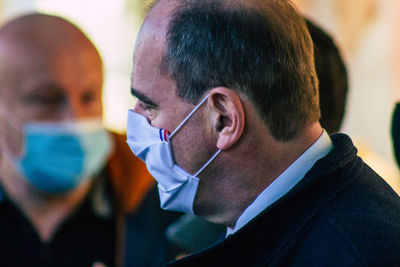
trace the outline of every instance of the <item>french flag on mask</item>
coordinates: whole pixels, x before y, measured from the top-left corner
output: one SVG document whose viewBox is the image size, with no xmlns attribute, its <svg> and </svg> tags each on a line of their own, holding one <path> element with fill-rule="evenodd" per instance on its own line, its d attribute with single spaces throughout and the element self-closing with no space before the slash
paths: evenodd
<svg viewBox="0 0 400 267">
<path fill-rule="evenodd" d="M 159 129 L 159 136 L 161 140 L 161 141 L 168 142 L 168 140 L 169 132 L 167 130 L 163 129 Z"/>
</svg>

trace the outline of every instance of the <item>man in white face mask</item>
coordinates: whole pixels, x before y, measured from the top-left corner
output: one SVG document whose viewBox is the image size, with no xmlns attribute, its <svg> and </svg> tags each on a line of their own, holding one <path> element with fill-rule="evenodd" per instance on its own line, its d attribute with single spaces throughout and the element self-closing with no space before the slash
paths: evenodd
<svg viewBox="0 0 400 267">
<path fill-rule="evenodd" d="M 193 213 L 213 222 L 227 225 L 227 235 L 224 240 L 201 252 L 171 264 L 178 266 L 261 266 L 357 265 L 400 264 L 400 199 L 388 185 L 358 157 L 349 137 L 343 134 L 329 135 L 321 128 L 317 77 L 315 71 L 312 42 L 304 21 L 289 1 L 275 0 L 264 1 L 184 0 L 159 0 L 147 15 L 139 33 L 134 52 L 131 92 L 139 101 L 128 115 L 128 143 L 134 153 L 145 162 L 149 171 L 157 181 L 162 208 Z"/>
<path fill-rule="evenodd" d="M 96 48 L 80 30 L 67 21 L 57 17 L 40 14 L 30 14 L 15 19 L 5 24 L 0 30 L 0 235 L 0 266 L 91 266 L 113 266 L 126 260 L 122 247 L 131 248 L 137 244 L 124 242 L 133 239 L 120 230 L 125 229 L 132 234 L 139 233 L 132 237 L 143 249 L 150 250 L 143 244 L 150 236 L 143 227 L 136 229 L 128 226 L 143 225 L 143 221 L 149 221 L 145 211 L 137 209 L 151 187 L 153 182 L 143 163 L 133 156 L 125 142 L 126 137 L 106 131 L 102 125 L 102 108 L 101 93 L 103 81 L 102 62 Z M 156 262 L 157 257 L 146 254 L 138 247 L 134 258 L 136 266 L 145 266 L 150 258 Z M 123 215 L 134 210 L 136 215 L 124 222 Z M 160 221 L 148 222 L 153 230 L 160 226 Z M 156 239 L 153 245 L 162 244 L 162 237 Z M 161 210 L 156 206 L 146 205 L 153 211 Z"/>
</svg>

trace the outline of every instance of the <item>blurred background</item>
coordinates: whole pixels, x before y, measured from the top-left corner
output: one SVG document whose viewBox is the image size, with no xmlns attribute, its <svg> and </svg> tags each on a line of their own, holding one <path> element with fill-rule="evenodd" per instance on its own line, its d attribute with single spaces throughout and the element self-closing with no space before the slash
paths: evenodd
<svg viewBox="0 0 400 267">
<path fill-rule="evenodd" d="M 345 118 L 341 131 L 350 135 L 359 149 L 359 154 L 399 192 L 400 186 L 400 174 L 395 164 L 390 139 L 390 130 L 391 116 L 396 100 L 400 100 L 400 15 L 400 0 L 293 0 L 299 9 L 309 18 L 321 26 L 334 37 L 346 61 L 350 80 L 350 85 Z M 38 11 L 61 16 L 68 19 L 82 29 L 97 46 L 103 58 L 105 73 L 103 101 L 105 114 L 104 122 L 107 127 L 118 132 L 124 132 L 127 110 L 133 107 L 135 101 L 130 95 L 130 75 L 133 50 L 137 32 L 144 15 L 144 9 L 149 1 L 141 0 L 0 0 L 0 24 L 12 17 L 33 11 Z"/>
</svg>

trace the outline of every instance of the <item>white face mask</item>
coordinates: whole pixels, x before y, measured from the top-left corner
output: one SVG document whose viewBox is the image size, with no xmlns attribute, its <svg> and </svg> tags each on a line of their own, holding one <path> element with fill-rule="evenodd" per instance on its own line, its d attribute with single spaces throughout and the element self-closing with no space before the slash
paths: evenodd
<svg viewBox="0 0 400 267">
<path fill-rule="evenodd" d="M 190 174 L 176 164 L 173 159 L 172 154 L 170 140 L 175 134 L 187 121 L 194 113 L 207 99 L 208 94 L 193 110 L 170 135 L 166 130 L 153 127 L 149 123 L 145 117 L 136 113 L 131 110 L 128 112 L 127 129 L 127 142 L 133 153 L 146 163 L 147 168 L 151 175 L 157 180 L 161 204 L 162 209 L 178 211 L 193 214 L 193 204 L 199 181 L 198 175 L 222 150 L 218 150 L 207 163 L 193 175 Z"/>
</svg>

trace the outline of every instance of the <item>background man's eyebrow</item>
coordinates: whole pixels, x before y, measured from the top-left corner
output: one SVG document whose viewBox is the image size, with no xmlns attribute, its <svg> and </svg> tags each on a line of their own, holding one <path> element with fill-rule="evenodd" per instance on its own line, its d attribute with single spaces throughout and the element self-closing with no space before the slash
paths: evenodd
<svg viewBox="0 0 400 267">
<path fill-rule="evenodd" d="M 133 88 L 131 88 L 131 94 L 135 97 L 139 99 L 140 101 L 149 105 L 157 107 L 158 105 L 146 96 L 141 93 Z"/>
</svg>

